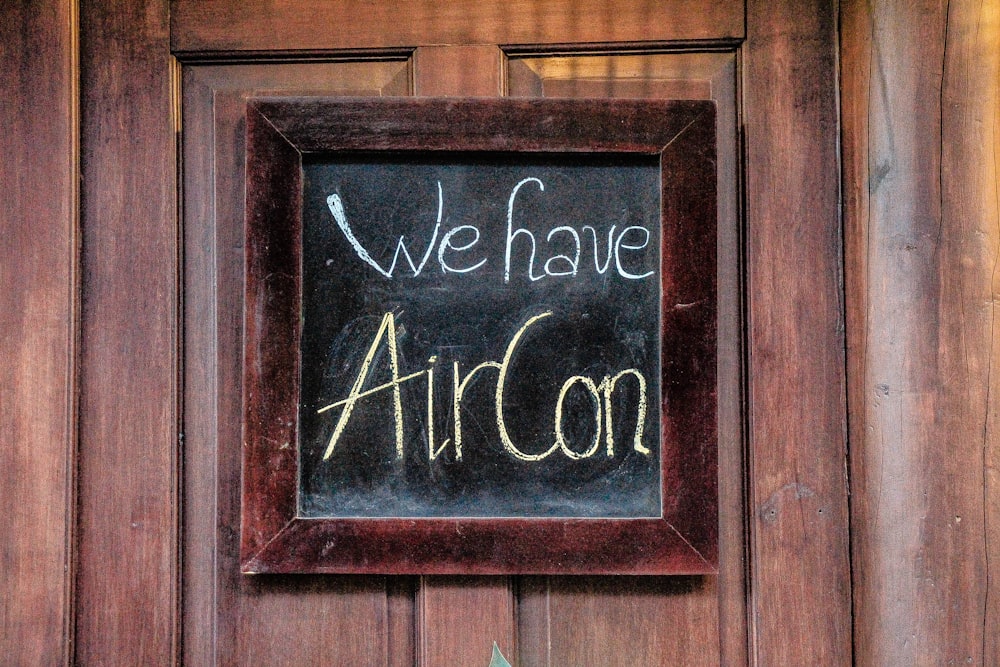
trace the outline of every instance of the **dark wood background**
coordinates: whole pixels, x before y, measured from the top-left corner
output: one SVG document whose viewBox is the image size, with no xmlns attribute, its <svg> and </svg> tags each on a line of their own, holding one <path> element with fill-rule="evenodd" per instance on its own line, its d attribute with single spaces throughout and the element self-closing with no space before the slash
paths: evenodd
<svg viewBox="0 0 1000 667">
<path fill-rule="evenodd" d="M 994 283 L 1000 233 L 996 157 L 1000 116 L 1000 8 L 995 0 L 792 2 L 537 0 L 462 5 L 415 0 L 376 4 L 354 1 L 37 0 L 0 5 L 0 80 L 4 81 L 0 173 L 4 216 L 1 249 L 3 335 L 0 341 L 0 533 L 3 537 L 0 655 L 13 664 L 298 663 L 484 665 L 493 639 L 522 665 L 677 664 L 1000 664 L 998 438 Z M 738 221 L 721 239 L 720 334 L 735 344 L 720 351 L 720 367 L 737 381 L 720 385 L 720 575 L 708 578 L 307 578 L 249 581 L 235 574 L 232 435 L 239 427 L 236 338 L 242 251 L 238 234 L 243 98 L 258 93 L 702 97 L 720 102 L 720 137 L 727 136 L 720 218 Z"/>
</svg>

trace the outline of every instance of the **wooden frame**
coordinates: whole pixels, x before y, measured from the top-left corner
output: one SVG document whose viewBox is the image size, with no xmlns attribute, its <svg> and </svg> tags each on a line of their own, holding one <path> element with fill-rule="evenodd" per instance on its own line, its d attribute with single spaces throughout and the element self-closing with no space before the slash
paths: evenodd
<svg viewBox="0 0 1000 667">
<path fill-rule="evenodd" d="M 522 573 L 708 573 L 717 570 L 716 275 L 715 108 L 712 102 L 446 100 L 278 99 L 251 100 L 247 117 L 246 302 L 244 341 L 244 439 L 241 556 L 243 572 Z M 298 395 L 301 296 L 302 154 L 391 150 L 556 153 L 634 153 L 660 156 L 663 266 L 678 267 L 662 275 L 662 346 L 688 351 L 689 363 L 672 354 L 670 375 L 664 378 L 661 458 L 662 510 L 660 518 L 631 519 L 445 518 L 301 518 L 298 514 Z M 690 315 L 673 304 L 697 304 Z"/>
</svg>

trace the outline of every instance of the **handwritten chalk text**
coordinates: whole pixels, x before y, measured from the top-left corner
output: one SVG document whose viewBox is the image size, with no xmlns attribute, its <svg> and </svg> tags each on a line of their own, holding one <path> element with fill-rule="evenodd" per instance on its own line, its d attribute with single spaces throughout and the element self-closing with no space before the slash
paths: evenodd
<svg viewBox="0 0 1000 667">
<path fill-rule="evenodd" d="M 553 441 L 547 446 L 531 447 L 510 431 L 504 405 L 505 390 L 514 371 L 514 357 L 522 346 L 530 347 L 530 343 L 521 344 L 530 328 L 553 314 L 549 310 L 530 317 L 512 336 L 500 361 L 492 360 L 482 362 L 466 373 L 462 373 L 458 360 L 452 364 L 453 399 L 451 409 L 454 436 L 437 443 L 434 431 L 434 395 L 436 354 L 429 358 L 425 369 L 401 376 L 395 314 L 386 312 L 364 356 L 347 397 L 320 408 L 318 414 L 341 409 L 323 456 L 324 462 L 332 457 L 358 402 L 385 391 L 391 391 L 393 403 L 393 430 L 396 458 L 402 460 L 404 453 L 404 405 L 400 388 L 402 384 L 426 377 L 427 456 L 431 462 L 452 446 L 456 462 L 461 460 L 463 444 L 462 411 L 470 408 L 463 403 L 468 386 L 479 373 L 497 371 L 493 407 L 498 436 L 505 451 L 515 459 L 527 462 L 541 461 L 558 451 L 570 459 L 579 460 L 594 456 L 601 448 L 602 434 L 606 456 L 615 457 L 616 447 L 612 397 L 619 383 L 630 377 L 636 383 L 635 426 L 632 439 L 632 450 L 647 456 L 651 450 L 642 444 L 647 408 L 647 381 L 639 370 L 630 367 L 614 375 L 605 375 L 599 382 L 585 375 L 573 375 L 565 381 L 556 397 L 552 429 Z M 594 413 L 595 427 L 593 440 L 584 447 L 569 442 L 563 428 L 564 405 L 570 391 L 579 385 L 591 396 Z M 376 357 L 383 345 L 387 352 L 391 380 L 364 390 Z"/>
<path fill-rule="evenodd" d="M 521 189 L 530 184 L 536 186 L 540 194 L 545 192 L 545 185 L 540 178 L 530 177 L 520 180 L 512 189 L 507 200 L 503 263 L 503 282 L 510 283 L 512 271 L 521 272 L 532 282 L 548 277 L 575 277 L 591 267 L 584 259 L 589 235 L 593 272 L 603 276 L 613 264 L 615 274 L 627 280 L 641 280 L 654 276 L 655 270 L 642 266 L 645 254 L 641 253 L 649 244 L 652 235 L 646 227 L 631 225 L 619 229 L 614 223 L 608 228 L 605 250 L 600 248 L 603 235 L 592 225 L 584 225 L 579 228 L 564 224 L 553 226 L 543 236 L 522 225 L 517 214 L 516 206 Z M 359 240 L 349 222 L 343 200 L 335 193 L 327 196 L 327 205 L 338 227 L 358 258 L 387 279 L 406 275 L 401 267 L 400 258 L 407 264 L 412 277 L 418 277 L 425 269 L 431 256 L 435 256 L 441 272 L 447 274 L 472 274 L 486 266 L 489 260 L 478 246 L 482 237 L 480 228 L 471 224 L 458 225 L 441 234 L 445 201 L 442 185 L 437 181 L 437 221 L 425 243 L 399 236 L 391 262 L 378 261 Z M 542 237 L 549 248 L 555 243 L 561 248 L 570 247 L 570 253 L 551 254 L 543 259 L 539 256 Z M 527 252 L 527 259 L 519 258 L 522 252 Z"/>
</svg>

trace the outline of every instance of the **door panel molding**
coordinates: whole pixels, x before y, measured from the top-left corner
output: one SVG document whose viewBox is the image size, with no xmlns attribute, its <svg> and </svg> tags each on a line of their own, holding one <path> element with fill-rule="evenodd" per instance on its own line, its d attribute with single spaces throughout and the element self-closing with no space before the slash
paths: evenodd
<svg viewBox="0 0 1000 667">
<path fill-rule="evenodd" d="M 745 509 L 744 504 L 744 389 L 742 253 L 743 217 L 740 207 L 740 176 L 738 155 L 737 50 L 704 52 L 610 49 L 585 53 L 516 52 L 508 55 L 508 93 L 513 96 L 666 98 L 713 99 L 717 102 L 719 259 L 719 459 L 720 553 L 718 577 L 687 577 L 674 580 L 606 580 L 569 577 L 530 578 L 521 588 L 519 627 L 524 631 L 520 654 L 525 664 L 599 664 L 611 659 L 640 663 L 647 653 L 669 655 L 680 664 L 747 664 Z M 632 615 L 633 622 L 617 626 L 619 615 Z M 608 641 L 616 648 L 611 654 L 602 654 Z M 638 619 L 660 619 L 648 627 Z M 645 591 L 641 604 L 632 599 Z M 628 609 L 643 604 L 642 613 Z M 591 628 L 581 636 L 579 627 Z"/>
<path fill-rule="evenodd" d="M 247 577 L 240 574 L 238 555 L 242 401 L 243 225 L 243 122 L 246 98 L 252 94 L 406 95 L 412 87 L 412 61 L 393 55 L 382 61 L 285 64 L 195 65 L 184 68 L 184 271 L 185 431 L 183 588 L 184 598 L 184 656 L 186 664 L 278 664 L 284 662 L 386 665 L 391 656 L 412 655 L 413 592 L 379 577 Z"/>
</svg>

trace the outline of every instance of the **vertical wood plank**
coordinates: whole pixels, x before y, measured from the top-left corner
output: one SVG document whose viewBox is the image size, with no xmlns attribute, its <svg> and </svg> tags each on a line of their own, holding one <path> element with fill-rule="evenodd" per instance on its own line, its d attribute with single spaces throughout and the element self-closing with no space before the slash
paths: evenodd
<svg viewBox="0 0 1000 667">
<path fill-rule="evenodd" d="M 37 666 L 69 663 L 71 615 L 72 460 L 75 442 L 75 365 L 77 297 L 77 265 L 76 20 L 74 3 L 64 0 L 0 3 L 0 77 L 4 91 L 0 109 L 0 196 L 3 229 L 0 239 L 0 365 L 0 524 L 2 573 L 0 586 L 0 662 Z"/>
<path fill-rule="evenodd" d="M 405 576 L 386 577 L 387 621 L 386 647 L 387 657 L 387 667 L 411 667 L 416 664 L 416 614 L 415 601 L 418 578 Z"/>
<path fill-rule="evenodd" d="M 851 665 L 851 605 L 845 439 L 845 368 L 841 278 L 842 248 L 839 214 L 836 4 L 825 0 L 751 0 L 748 4 L 744 78 L 748 254 L 751 599 L 752 659 L 759 665 Z"/>
<path fill-rule="evenodd" d="M 424 667 L 488 664 L 492 644 L 495 640 L 507 657 L 514 655 L 516 646 L 515 603 L 511 577 L 421 577 L 416 597 L 417 647 L 418 664 Z M 495 96 L 501 93 L 501 79 L 502 53 L 496 46 L 419 47 L 414 54 L 414 89 L 416 95 L 455 96 Z"/>
<path fill-rule="evenodd" d="M 414 59 L 415 93 L 422 96 L 460 96 L 483 97 L 496 96 L 501 88 L 503 55 L 499 48 L 493 45 L 473 45 L 475 46 L 421 47 L 415 50 Z"/>
<path fill-rule="evenodd" d="M 544 667 L 552 666 L 552 630 L 550 576 L 520 577 L 518 582 L 517 599 L 517 634 L 520 664 Z"/>
<path fill-rule="evenodd" d="M 78 551 L 76 661 L 85 664 L 169 664 L 177 659 L 177 393 L 178 231 L 176 217 L 175 72 L 169 50 L 168 7 L 164 0 L 81 2 L 82 285 L 83 291 L 80 375 Z"/>
<path fill-rule="evenodd" d="M 218 663 L 224 665 L 350 665 L 360 667 L 382 667 L 388 664 L 387 651 L 386 598 L 383 580 L 372 577 L 340 577 L 295 575 L 287 576 L 245 577 L 237 572 L 239 595 L 234 611 L 234 640 L 219 651 Z"/>
<path fill-rule="evenodd" d="M 843 4 L 842 54 L 846 241 L 851 411 L 857 658 L 860 664 L 1000 664 L 1000 599 L 995 584 L 1000 553 L 1000 422 L 997 399 L 1000 382 L 991 365 L 1000 357 L 1000 334 L 996 329 L 1000 216 L 1000 3 L 967 1 L 897 3 L 848 1 Z"/>
</svg>

